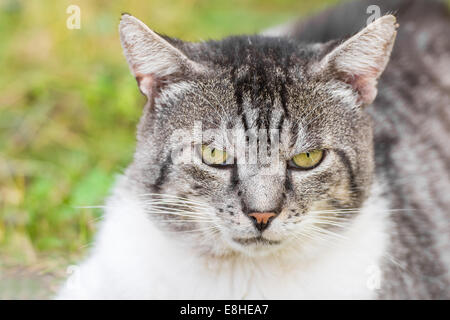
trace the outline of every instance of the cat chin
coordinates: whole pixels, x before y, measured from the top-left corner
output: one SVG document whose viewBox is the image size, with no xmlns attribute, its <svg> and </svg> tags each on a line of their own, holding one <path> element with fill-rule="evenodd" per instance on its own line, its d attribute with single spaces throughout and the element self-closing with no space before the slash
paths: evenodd
<svg viewBox="0 0 450 320">
<path fill-rule="evenodd" d="M 232 250 L 240 254 L 251 257 L 258 257 L 267 256 L 271 254 L 275 253 L 281 250 L 284 246 L 282 241 L 272 241 L 267 239 L 259 238 L 252 238 L 244 239 L 238 238 L 240 239 L 229 239 L 226 241 Z"/>
</svg>

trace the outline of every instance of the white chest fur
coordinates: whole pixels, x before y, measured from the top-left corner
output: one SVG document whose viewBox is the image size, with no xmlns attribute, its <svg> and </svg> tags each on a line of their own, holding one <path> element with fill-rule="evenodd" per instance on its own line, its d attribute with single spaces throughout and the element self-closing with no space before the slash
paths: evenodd
<svg viewBox="0 0 450 320">
<path fill-rule="evenodd" d="M 119 190 L 119 184 L 116 190 L 120 197 L 113 197 L 109 200 L 104 220 L 89 258 L 78 268 L 62 289 L 58 297 L 70 299 L 74 298 L 99 299 L 118 298 L 128 299 L 323 299 L 369 299 L 375 297 L 377 287 L 382 280 L 378 266 L 384 254 L 387 240 L 386 231 L 386 211 L 381 199 L 373 196 L 367 203 L 342 241 L 311 249 L 306 258 L 296 257 L 294 253 L 285 253 L 265 257 L 253 258 L 240 256 L 230 259 L 200 258 L 187 248 L 179 245 L 157 230 L 148 219 L 136 198 L 127 191 Z"/>
</svg>

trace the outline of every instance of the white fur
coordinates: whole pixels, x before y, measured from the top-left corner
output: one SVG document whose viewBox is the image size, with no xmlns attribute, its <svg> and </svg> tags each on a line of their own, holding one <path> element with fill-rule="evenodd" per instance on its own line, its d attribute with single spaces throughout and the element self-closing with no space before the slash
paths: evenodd
<svg viewBox="0 0 450 320">
<path fill-rule="evenodd" d="M 134 192 L 127 185 L 126 177 L 122 177 L 117 184 L 114 194 L 108 201 L 105 216 L 90 256 L 67 282 L 59 294 L 58 299 L 164 299 L 330 299 L 334 298 L 353 299 L 367 299 L 374 298 L 376 292 L 369 284 L 371 273 L 376 270 L 384 254 L 387 243 L 386 208 L 375 191 L 349 229 L 344 235 L 346 239 L 336 243 L 332 246 L 319 246 L 309 249 L 309 253 L 299 254 L 300 250 L 288 250 L 262 257 L 250 257 L 239 254 L 232 257 L 224 258 L 199 256 L 187 246 L 168 237 L 153 226 Z"/>
</svg>

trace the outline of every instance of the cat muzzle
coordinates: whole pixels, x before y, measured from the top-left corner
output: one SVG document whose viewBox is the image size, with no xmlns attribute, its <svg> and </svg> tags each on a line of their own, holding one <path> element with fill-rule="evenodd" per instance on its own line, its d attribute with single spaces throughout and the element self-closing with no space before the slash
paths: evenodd
<svg viewBox="0 0 450 320">
<path fill-rule="evenodd" d="M 260 232 L 264 231 L 269 225 L 272 220 L 277 216 L 277 214 L 273 212 L 253 212 L 248 214 L 248 216 L 252 219 L 255 226 Z"/>
</svg>

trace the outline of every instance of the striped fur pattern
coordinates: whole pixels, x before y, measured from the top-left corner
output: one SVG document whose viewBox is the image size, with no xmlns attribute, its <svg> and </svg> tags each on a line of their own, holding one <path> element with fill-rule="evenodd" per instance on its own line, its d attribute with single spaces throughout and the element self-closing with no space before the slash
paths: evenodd
<svg viewBox="0 0 450 320">
<path fill-rule="evenodd" d="M 448 71 L 450 67 L 450 40 L 446 35 L 450 30 L 450 14 L 445 4 L 438 1 L 405 0 L 371 1 L 350 2 L 283 30 L 283 34 L 304 41 L 325 42 L 354 33 L 364 24 L 367 16 L 357 15 L 370 5 L 378 5 L 383 13 L 395 12 L 401 25 L 389 65 L 380 80 L 377 99 L 367 110 L 374 122 L 374 138 L 376 175 L 387 184 L 384 196 L 390 201 L 390 207 L 403 210 L 393 211 L 390 217 L 391 225 L 389 232 L 392 241 L 389 250 L 391 258 L 384 261 L 385 285 L 379 294 L 380 298 L 450 298 L 450 273 L 450 150 L 448 140 L 450 136 L 450 88 Z M 354 16 L 356 19 L 340 19 L 344 16 Z"/>
<path fill-rule="evenodd" d="M 394 16 L 386 15 L 369 25 L 339 21 L 338 26 L 320 22 L 328 17 L 366 6 L 364 1 L 346 5 L 305 21 L 277 29 L 278 35 L 233 36 L 219 41 L 190 43 L 157 34 L 131 15 L 123 15 L 120 28 L 122 45 L 131 70 L 148 100 L 138 127 L 136 154 L 105 208 L 105 218 L 92 253 L 80 270 L 95 279 L 75 288 L 66 284 L 59 298 L 433 298 L 449 298 L 450 234 L 449 218 L 450 198 L 450 151 L 447 140 L 450 136 L 449 81 L 448 75 L 450 42 L 440 34 L 449 29 L 448 16 L 439 5 L 425 14 L 419 1 L 402 0 L 385 7 L 386 2 L 378 2 L 384 13 L 397 12 L 401 26 L 395 47 L 397 25 Z M 214 128 L 214 143 L 236 157 L 229 134 L 239 130 L 248 133 L 246 140 L 267 138 L 269 154 L 276 142 L 277 156 L 268 163 L 238 163 L 222 168 L 205 165 L 193 152 L 194 162 L 176 162 L 172 154 L 181 144 L 173 135 L 181 130 L 182 148 L 195 147 L 195 134 L 189 135 L 199 121 L 203 132 Z M 287 165 L 295 154 L 316 149 L 326 150 L 323 161 L 311 171 L 294 170 Z M 274 212 L 278 215 L 262 233 L 253 225 L 249 212 Z M 379 285 L 369 285 L 366 273 L 372 270 L 380 273 Z M 256 153 L 267 145 L 256 144 Z"/>
<path fill-rule="evenodd" d="M 186 231 L 207 228 L 207 233 L 194 234 L 204 240 L 201 246 L 194 242 L 193 248 L 207 254 L 228 255 L 238 250 L 250 255 L 258 255 L 275 250 L 302 229 L 302 222 L 316 212 L 330 223 L 319 226 L 319 232 L 332 235 L 333 224 L 346 225 L 355 216 L 346 212 L 359 208 L 367 197 L 372 178 L 373 163 L 370 119 L 361 106 L 359 94 L 337 76 L 335 66 L 339 62 L 350 65 L 358 54 L 351 50 L 342 60 L 341 53 L 346 44 L 334 48 L 335 44 L 323 45 L 303 45 L 288 39 L 256 36 L 239 36 L 223 40 L 191 44 L 165 38 L 196 64 L 205 66 L 208 72 L 188 73 L 183 77 L 168 78 L 163 89 L 155 89 L 146 108 L 147 112 L 139 125 L 136 157 L 127 174 L 142 186 L 143 192 L 167 194 L 204 202 L 211 207 L 216 232 L 211 236 L 210 224 L 186 222 L 181 219 L 166 227 Z M 241 129 L 246 132 L 264 132 L 271 144 L 271 130 L 276 130 L 280 138 L 279 155 L 270 165 L 278 167 L 275 172 L 263 165 L 239 164 L 227 169 L 218 169 L 201 163 L 175 164 L 171 156 L 174 146 L 169 143 L 174 131 L 180 128 L 190 129 L 200 119 L 204 129 L 219 128 L 224 136 L 227 130 Z M 309 171 L 290 170 L 287 166 L 288 161 L 296 154 L 315 149 L 326 149 L 325 159 L 317 169 Z M 261 237 L 247 215 L 251 212 L 275 212 L 279 215 Z M 395 21 L 387 17 L 377 22 L 383 35 L 390 35 L 384 28 L 389 29 L 393 38 Z M 374 52 L 373 56 L 389 55 L 389 47 L 387 52 Z M 220 147 L 230 151 L 233 146 L 226 145 Z M 164 213 L 153 215 L 158 221 Z M 378 73 L 385 68 L 381 64 Z M 215 241 L 207 241 L 209 236 Z"/>
</svg>

